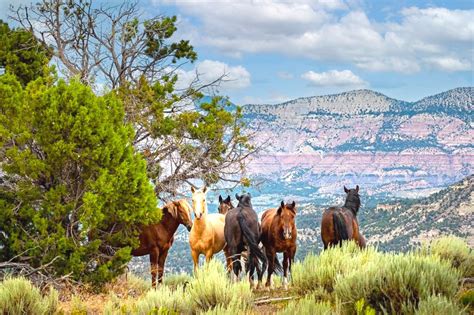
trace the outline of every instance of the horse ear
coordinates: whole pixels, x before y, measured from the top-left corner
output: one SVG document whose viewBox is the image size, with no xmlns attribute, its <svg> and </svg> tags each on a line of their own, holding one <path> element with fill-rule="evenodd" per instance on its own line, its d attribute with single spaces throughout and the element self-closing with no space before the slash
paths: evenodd
<svg viewBox="0 0 474 315">
<path fill-rule="evenodd" d="M 230 203 L 231 202 L 231 198 L 229 194 L 228 196 L 225 200 L 226 203 Z"/>
<path fill-rule="evenodd" d="M 208 189 L 208 187 L 206 186 L 204 186 L 203 191 L 203 193 L 207 193 Z"/>
<path fill-rule="evenodd" d="M 223 201 L 223 197 L 222 199 L 221 195 L 219 195 L 219 203 L 222 203 Z"/>
<path fill-rule="evenodd" d="M 236 199 L 240 201 L 240 197 L 241 198 L 236 192 L 235 198 L 236 196 Z"/>
<path fill-rule="evenodd" d="M 283 200 L 282 200 L 280 205 L 282 209 L 285 205 Z"/>
<path fill-rule="evenodd" d="M 194 193 L 195 191 L 195 190 L 194 186 L 191 186 L 191 192 Z"/>
<path fill-rule="evenodd" d="M 291 208 L 294 209 L 295 209 L 296 204 L 294 200 L 291 205 Z"/>
<path fill-rule="evenodd" d="M 359 185 L 356 185 L 356 190 L 355 188 L 357 194 L 359 191 Z"/>
<path fill-rule="evenodd" d="M 348 193 L 349 191 L 346 187 L 345 185 L 344 188 L 345 193 Z"/>
</svg>

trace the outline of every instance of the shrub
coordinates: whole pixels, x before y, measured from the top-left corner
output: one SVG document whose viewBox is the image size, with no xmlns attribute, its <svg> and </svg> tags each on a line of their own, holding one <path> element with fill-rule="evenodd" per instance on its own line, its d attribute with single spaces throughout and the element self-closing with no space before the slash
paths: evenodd
<svg viewBox="0 0 474 315">
<path fill-rule="evenodd" d="M 422 248 L 422 252 L 437 255 L 443 259 L 448 260 L 451 264 L 455 268 L 459 269 L 464 277 L 474 277 L 474 252 L 470 249 L 468 244 L 462 239 L 454 236 L 446 236 L 432 241 L 429 245 L 425 244 Z"/>
<path fill-rule="evenodd" d="M 312 296 L 308 296 L 297 301 L 293 301 L 288 304 L 284 309 L 278 312 L 279 315 L 291 315 L 295 314 L 310 315 L 314 314 L 315 315 L 329 315 L 334 314 L 334 310 L 332 308 L 330 303 L 326 301 L 324 302 L 318 301 Z"/>
<path fill-rule="evenodd" d="M 328 292 L 333 291 L 337 275 L 349 273 L 350 271 L 357 270 L 361 268 L 372 261 L 377 261 L 382 254 L 377 252 L 374 248 L 370 247 L 362 250 L 353 242 L 345 242 L 342 247 L 334 247 L 322 252 L 319 256 L 311 253 L 301 262 L 295 263 L 292 267 L 292 282 L 298 291 L 304 293 L 311 292 L 321 287 Z"/>
<path fill-rule="evenodd" d="M 0 314 L 51 314 L 56 311 L 58 303 L 58 295 L 57 291 L 51 288 L 48 295 L 42 297 L 39 289 L 32 285 L 30 281 L 22 277 L 17 278 L 10 278 L 1 282 L 0 287 Z"/>
<path fill-rule="evenodd" d="M 464 312 L 459 306 L 452 301 L 447 298 L 443 296 L 430 296 L 425 299 L 420 300 L 419 304 L 418 309 L 415 314 L 420 315 L 454 315 L 463 314 Z"/>
<path fill-rule="evenodd" d="M 148 314 L 152 311 L 161 309 L 165 309 L 173 311 L 180 313 L 189 313 L 192 306 L 190 302 L 190 299 L 186 292 L 182 286 L 178 286 L 175 291 L 166 286 L 160 285 L 156 290 L 154 289 L 148 291 L 145 296 L 136 302 L 134 309 L 136 312 L 136 314 Z"/>
<path fill-rule="evenodd" d="M 193 278 L 189 275 L 185 273 L 180 273 L 182 274 L 176 274 L 164 277 L 163 284 L 173 289 L 177 288 L 179 286 L 185 286 L 189 284 L 192 280 Z"/>
<path fill-rule="evenodd" d="M 240 305 L 241 309 L 245 309 L 252 304 L 252 294 L 249 283 L 245 281 L 241 281 L 236 283 L 231 283 L 227 276 L 225 268 L 222 263 L 212 260 L 197 271 L 195 277 L 189 285 L 189 297 L 192 301 L 194 310 L 206 311 L 214 308 L 218 306 L 225 307 L 229 305 L 234 305 L 233 307 Z"/>
<path fill-rule="evenodd" d="M 474 289 L 469 289 L 469 290 L 462 292 L 459 295 L 459 299 L 460 303 L 466 306 L 474 307 Z"/>
<path fill-rule="evenodd" d="M 343 304 L 352 304 L 363 298 L 372 306 L 381 311 L 387 311 L 393 313 L 413 313 L 417 306 L 419 300 L 427 298 L 433 294 L 439 294 L 449 298 L 454 296 L 458 288 L 459 271 L 455 270 L 446 262 L 434 256 L 425 256 L 412 253 L 406 254 L 387 254 L 379 256 L 377 260 L 373 260 L 347 274 L 339 274 L 336 278 L 335 293 Z"/>
</svg>

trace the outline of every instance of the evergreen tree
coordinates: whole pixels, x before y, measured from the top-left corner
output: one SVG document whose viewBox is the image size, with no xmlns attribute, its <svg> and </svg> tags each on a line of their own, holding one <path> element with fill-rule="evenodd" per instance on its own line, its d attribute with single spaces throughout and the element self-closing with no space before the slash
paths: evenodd
<svg viewBox="0 0 474 315">
<path fill-rule="evenodd" d="M 51 52 L 37 40 L 33 34 L 23 29 L 10 29 L 7 23 L 0 20 L 0 68 L 4 68 L 5 72 L 16 75 L 23 86 L 27 86 L 27 83 L 41 76 L 45 75 L 49 70 L 48 64 L 51 57 Z"/>
<path fill-rule="evenodd" d="M 131 248 L 138 244 L 137 231 L 139 225 L 159 221 L 161 213 L 157 207 L 157 201 L 146 173 L 146 164 L 142 156 L 134 152 L 132 141 L 134 137 L 133 126 L 124 122 L 124 112 L 122 102 L 114 95 L 96 96 L 90 88 L 76 81 L 69 83 L 47 77 L 38 79 L 24 88 L 14 75 L 7 74 L 0 77 L 0 260 L 4 261 L 13 258 L 27 262 L 34 267 L 45 266 L 56 275 L 72 274 L 75 279 L 98 283 L 106 281 L 117 275 L 129 260 Z"/>
</svg>

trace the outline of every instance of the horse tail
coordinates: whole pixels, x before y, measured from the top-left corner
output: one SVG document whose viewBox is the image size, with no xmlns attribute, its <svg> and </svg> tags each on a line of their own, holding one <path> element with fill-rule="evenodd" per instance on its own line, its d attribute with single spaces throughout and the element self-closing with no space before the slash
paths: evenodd
<svg viewBox="0 0 474 315">
<path fill-rule="evenodd" d="M 348 240 L 349 238 L 347 229 L 345 223 L 344 218 L 343 218 L 341 213 L 339 212 L 333 212 L 333 222 L 334 226 L 335 240 L 336 244 L 342 244 L 343 239 L 344 240 Z"/>
<path fill-rule="evenodd" d="M 283 268 L 279 260 L 278 261 L 278 257 L 279 256 L 275 255 L 274 264 L 274 271 L 279 272 L 283 272 Z"/>
<path fill-rule="evenodd" d="M 249 226 L 246 222 L 242 212 L 240 212 L 237 217 L 243 236 L 243 237 L 247 244 L 249 249 L 249 258 L 248 256 L 249 269 L 252 270 L 251 267 L 254 263 L 254 257 L 259 261 L 262 263 L 262 270 L 266 270 L 267 266 L 267 260 L 266 256 L 262 250 L 258 247 L 259 239 L 259 235 L 254 235 Z"/>
</svg>

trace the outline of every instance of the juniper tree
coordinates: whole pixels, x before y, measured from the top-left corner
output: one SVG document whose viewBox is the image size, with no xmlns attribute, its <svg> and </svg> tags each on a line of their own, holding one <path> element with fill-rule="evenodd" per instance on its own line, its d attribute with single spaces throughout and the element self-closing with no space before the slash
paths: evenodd
<svg viewBox="0 0 474 315">
<path fill-rule="evenodd" d="M 37 79 L 24 88 L 12 74 L 0 75 L 0 168 L 2 173 L 0 187 L 0 260 L 7 261 L 13 258 L 28 263 L 33 267 L 46 266 L 48 270 L 58 275 L 72 274 L 72 278 L 99 283 L 114 277 L 130 259 L 130 249 L 138 244 L 137 232 L 139 225 L 159 221 L 160 214 L 153 188 L 146 175 L 146 163 L 141 154 L 136 153 L 133 146 L 134 130 L 130 124 L 124 122 L 124 112 L 122 103 L 113 93 L 97 97 L 90 88 L 74 80 L 69 83 L 48 77 Z"/>
</svg>

